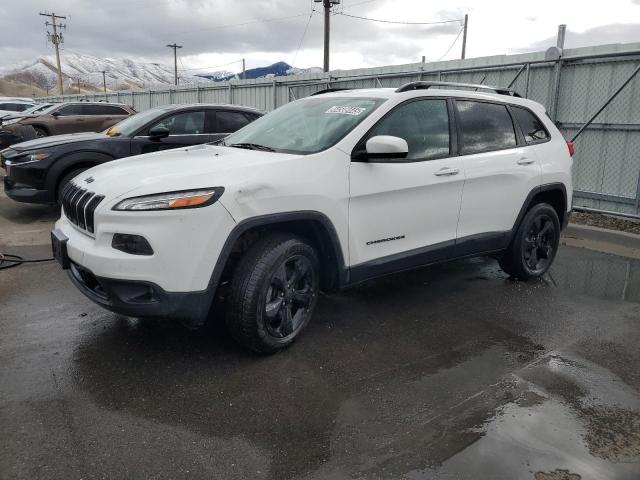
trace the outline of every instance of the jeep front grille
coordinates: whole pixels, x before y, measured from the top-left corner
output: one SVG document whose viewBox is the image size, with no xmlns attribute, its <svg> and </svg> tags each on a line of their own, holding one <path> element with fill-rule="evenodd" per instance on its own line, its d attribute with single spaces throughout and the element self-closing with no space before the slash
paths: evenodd
<svg viewBox="0 0 640 480">
<path fill-rule="evenodd" d="M 77 227 L 90 233 L 94 233 L 94 214 L 96 208 L 105 197 L 83 189 L 70 182 L 64 189 L 62 193 L 62 205 L 65 216 Z"/>
</svg>

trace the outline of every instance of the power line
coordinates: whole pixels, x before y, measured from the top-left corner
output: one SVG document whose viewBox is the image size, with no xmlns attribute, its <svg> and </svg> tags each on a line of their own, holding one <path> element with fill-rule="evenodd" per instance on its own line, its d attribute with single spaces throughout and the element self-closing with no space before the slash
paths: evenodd
<svg viewBox="0 0 640 480">
<path fill-rule="evenodd" d="M 443 55 L 435 61 L 439 61 L 443 59 L 451 50 L 455 44 L 462 33 L 464 29 L 464 27 L 462 27 L 456 36 L 453 42 Z"/>
<path fill-rule="evenodd" d="M 315 13 L 315 9 L 312 8 L 312 10 L 310 14 L 304 29 L 302 36 L 300 40 L 295 54 L 292 63 L 294 67 L 297 59 L 298 54 L 301 48 L 309 26 L 314 13 Z"/>
<path fill-rule="evenodd" d="M 459 23 L 463 21 L 463 19 L 458 19 L 448 20 L 429 22 L 416 22 L 396 21 L 384 20 L 358 16 L 344 13 L 337 13 L 337 15 L 358 19 L 381 23 L 393 24 L 406 25 L 433 25 L 453 23 Z"/>
<path fill-rule="evenodd" d="M 240 59 L 225 64 L 213 66 L 193 67 L 180 69 L 180 71 L 188 71 L 197 70 L 212 69 L 219 68 L 238 63 L 242 63 L 242 59 Z"/>
<path fill-rule="evenodd" d="M 302 13 L 294 15 L 264 19 L 254 20 L 240 23 L 232 24 L 220 25 L 198 29 L 192 29 L 188 31 L 176 32 L 173 34 L 179 35 L 195 33 L 203 31 L 208 31 L 215 30 L 238 27 L 259 23 L 266 23 L 285 20 L 290 19 L 302 17 L 306 17 L 308 13 Z"/>
<path fill-rule="evenodd" d="M 379 1 L 377 0 L 366 0 L 350 5 L 342 5 L 342 11 L 346 10 L 347 9 L 354 8 L 354 7 L 369 3 L 376 1 Z"/>
</svg>

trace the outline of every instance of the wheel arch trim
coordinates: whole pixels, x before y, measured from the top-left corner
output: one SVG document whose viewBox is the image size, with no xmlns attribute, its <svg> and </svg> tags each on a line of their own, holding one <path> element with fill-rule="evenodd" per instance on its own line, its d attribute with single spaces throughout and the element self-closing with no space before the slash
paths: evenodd
<svg viewBox="0 0 640 480">
<path fill-rule="evenodd" d="M 321 225 L 330 240 L 330 247 L 335 258 L 336 263 L 338 287 L 348 283 L 348 270 L 345 263 L 343 250 L 337 232 L 333 223 L 325 214 L 317 211 L 308 211 L 304 210 L 262 215 L 243 220 L 236 225 L 229 234 L 218 256 L 206 290 L 209 294 L 209 298 L 212 305 L 223 273 L 236 243 L 242 235 L 254 229 L 284 224 L 311 221 Z"/>
<path fill-rule="evenodd" d="M 563 198 L 563 221 L 561 224 L 561 229 L 563 229 L 568 221 L 569 213 L 567 208 L 568 204 L 567 191 L 566 187 L 563 183 L 557 182 L 552 183 L 543 184 L 530 191 L 525 200 L 518 215 L 511 231 L 510 239 L 514 235 L 526 213 L 531 207 L 534 198 L 541 193 L 557 191 L 561 193 Z"/>
</svg>

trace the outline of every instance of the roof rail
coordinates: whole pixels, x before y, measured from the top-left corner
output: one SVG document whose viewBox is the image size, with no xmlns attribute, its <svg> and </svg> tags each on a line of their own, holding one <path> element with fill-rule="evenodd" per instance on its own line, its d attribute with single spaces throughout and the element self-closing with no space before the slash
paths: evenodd
<svg viewBox="0 0 640 480">
<path fill-rule="evenodd" d="M 521 97 L 517 92 L 509 88 L 490 86 L 478 84 L 457 83 L 453 82 L 433 81 L 415 81 L 403 85 L 394 91 L 398 93 L 414 90 L 428 89 L 432 87 L 436 87 L 440 86 L 445 87 L 449 87 L 454 89 L 459 88 L 473 88 L 477 90 L 484 90 L 491 91 L 498 94 L 516 97 Z"/>
<path fill-rule="evenodd" d="M 321 90 L 311 94 L 311 96 L 320 95 L 322 94 L 335 92 L 342 91 L 353 90 L 350 88 L 328 88 Z"/>
</svg>

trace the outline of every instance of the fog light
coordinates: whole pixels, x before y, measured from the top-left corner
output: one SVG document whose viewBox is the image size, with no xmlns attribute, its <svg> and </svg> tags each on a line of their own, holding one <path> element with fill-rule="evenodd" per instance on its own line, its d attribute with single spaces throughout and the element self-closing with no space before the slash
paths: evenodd
<svg viewBox="0 0 640 480">
<path fill-rule="evenodd" d="M 144 237 L 138 235 L 122 234 L 117 233 L 113 235 L 112 244 L 112 248 L 134 255 L 151 255 L 154 253 L 152 248 L 148 242 Z"/>
</svg>

